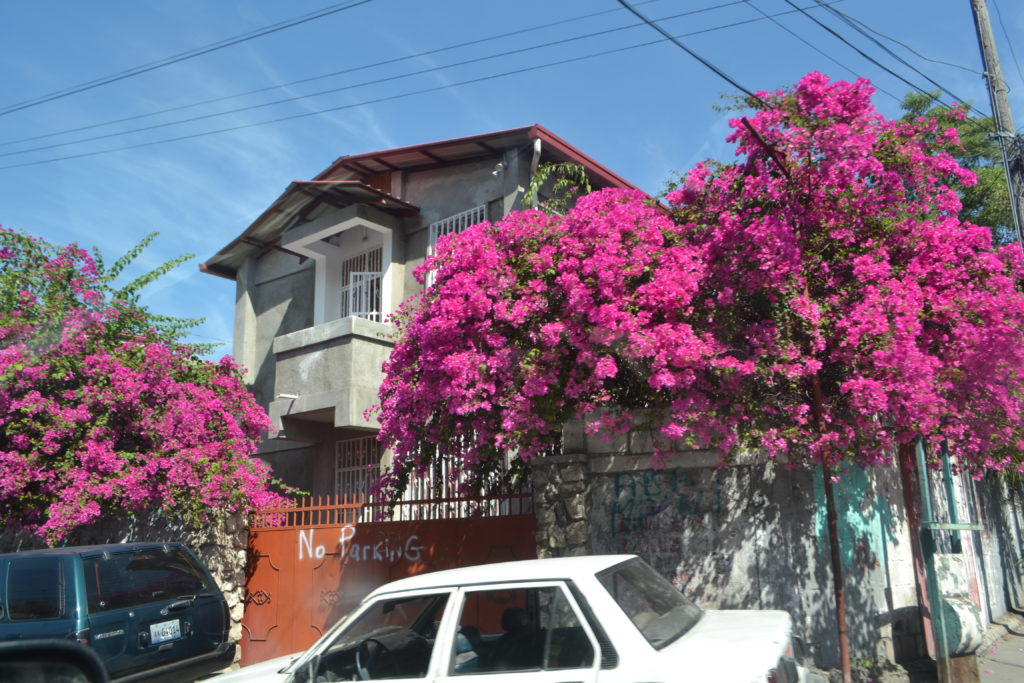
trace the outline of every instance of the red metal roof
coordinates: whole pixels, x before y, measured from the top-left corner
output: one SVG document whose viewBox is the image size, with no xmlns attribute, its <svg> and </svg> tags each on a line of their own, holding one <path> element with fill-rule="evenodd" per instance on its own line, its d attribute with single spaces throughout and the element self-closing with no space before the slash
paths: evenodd
<svg viewBox="0 0 1024 683">
<path fill-rule="evenodd" d="M 547 155 L 583 165 L 598 185 L 632 188 L 636 189 L 634 185 L 600 164 L 542 126 L 536 125 L 464 137 L 341 157 L 315 178 L 319 180 L 349 177 L 358 177 L 395 170 L 404 170 L 428 167 L 471 160 L 475 158 L 492 156 L 504 150 L 531 143 L 535 139 L 540 139 Z"/>
</svg>

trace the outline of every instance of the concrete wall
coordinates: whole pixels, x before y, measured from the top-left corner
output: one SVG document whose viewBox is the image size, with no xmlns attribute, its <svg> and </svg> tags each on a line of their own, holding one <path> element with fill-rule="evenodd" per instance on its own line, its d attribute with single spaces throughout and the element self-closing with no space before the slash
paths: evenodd
<svg viewBox="0 0 1024 683">
<path fill-rule="evenodd" d="M 301 261 L 296 256 L 277 250 L 251 257 L 239 272 L 237 280 L 235 321 L 235 355 L 251 372 L 251 381 L 259 399 L 266 405 L 273 399 L 273 344 L 276 337 L 313 327 L 314 268 L 312 260 Z M 421 263 L 427 252 L 427 228 L 430 223 L 482 204 L 513 202 L 529 175 L 529 162 L 523 160 L 523 154 L 509 154 L 510 166 L 496 177 L 492 172 L 501 155 L 496 153 L 493 158 L 413 172 L 396 172 L 402 179 L 392 184 L 399 189 L 401 199 L 420 207 L 419 215 L 399 220 L 393 245 L 394 282 L 393 295 L 395 305 L 415 293 L 419 286 L 412 277 L 412 268 Z M 316 213 L 309 223 L 327 225 L 346 210 L 329 208 Z M 292 230 L 304 230 L 307 224 L 300 224 Z"/>
<path fill-rule="evenodd" d="M 832 669 L 839 667 L 833 589 L 821 469 L 789 469 L 752 458 L 721 468 L 714 453 L 702 451 L 678 452 L 659 469 L 651 469 L 651 435 L 637 431 L 619 435 L 587 434 L 583 422 L 572 422 L 563 428 L 563 454 L 535 462 L 533 478 L 539 557 L 603 553 L 635 553 L 646 560 L 704 608 L 782 609 L 789 613 L 817 668 Z M 835 490 L 852 659 L 857 669 L 878 672 L 927 656 L 918 598 L 918 584 L 898 467 L 846 470 Z M 966 477 L 957 477 L 961 521 L 981 521 L 983 532 L 945 532 L 936 560 L 945 595 L 962 594 L 981 609 L 982 626 L 1024 611 L 1024 490 L 996 474 L 976 484 Z M 942 485 L 932 473 L 936 514 L 944 514 Z M 961 539 L 960 547 L 951 546 L 952 533 Z"/>
<path fill-rule="evenodd" d="M 976 488 L 984 531 L 977 535 L 975 542 L 981 560 L 988 617 L 991 622 L 998 622 L 1009 613 L 1024 614 L 1024 527 L 1024 489 L 1021 482 L 1011 485 L 1001 476 L 990 475 L 978 483 Z"/>
<path fill-rule="evenodd" d="M 422 208 L 419 221 L 407 221 L 405 273 L 403 288 L 405 298 L 412 295 L 420 288 L 413 275 L 413 269 L 423 263 L 428 247 L 428 226 L 434 222 L 477 206 L 488 205 L 487 219 L 493 221 L 499 220 L 511 210 L 520 207 L 517 200 L 530 178 L 530 153 L 525 151 L 506 153 L 509 164 L 497 177 L 492 172 L 502 157 L 498 155 L 472 163 L 414 172 L 403 172 L 402 198 Z"/>
<path fill-rule="evenodd" d="M 300 264 L 296 257 L 278 252 L 270 252 L 261 259 L 251 259 L 239 272 L 236 285 L 236 301 L 234 343 L 234 355 L 247 371 L 246 381 L 261 405 L 267 406 L 274 398 L 276 375 L 273 341 L 278 336 L 310 327 L 313 322 L 313 270 L 311 262 Z"/>
<path fill-rule="evenodd" d="M 384 377 L 382 367 L 393 346 L 394 329 L 392 325 L 357 318 L 347 317 L 278 337 L 274 340 L 275 370 L 275 399 L 269 404 L 269 412 L 276 429 L 282 429 L 284 416 L 309 414 L 324 410 L 332 411 L 330 422 L 334 427 L 364 429 L 375 428 L 377 423 L 366 420 L 364 411 L 377 402 L 378 389 Z"/>
<path fill-rule="evenodd" d="M 634 553 L 641 556 L 705 609 L 781 609 L 789 612 L 817 667 L 829 669 L 839 666 L 823 487 L 820 471 L 782 467 L 752 459 L 730 467 L 718 467 L 715 455 L 703 451 L 679 452 L 660 470 L 650 469 L 650 435 L 634 432 L 606 441 L 598 435 L 585 435 L 582 423 L 565 426 L 565 454 L 536 463 L 534 479 L 539 556 L 593 553 Z M 866 664 L 908 661 L 924 653 L 909 536 L 904 519 L 898 472 L 893 468 L 879 468 L 869 473 L 853 469 L 837 485 L 841 556 L 848 607 L 852 657 Z"/>
</svg>

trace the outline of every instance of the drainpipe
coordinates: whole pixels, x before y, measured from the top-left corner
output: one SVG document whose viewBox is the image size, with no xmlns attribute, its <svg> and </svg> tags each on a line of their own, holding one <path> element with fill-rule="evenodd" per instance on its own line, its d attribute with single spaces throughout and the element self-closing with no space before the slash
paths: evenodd
<svg viewBox="0 0 1024 683">
<path fill-rule="evenodd" d="M 923 555 L 926 582 L 930 608 L 936 659 L 940 681 L 949 681 L 950 657 L 948 646 L 948 629 L 943 608 L 942 596 L 939 589 L 935 565 L 936 545 L 932 524 L 935 522 L 932 511 L 930 487 L 923 441 L 919 438 L 915 446 L 916 460 L 921 500 L 922 519 L 921 538 L 920 542 Z M 950 501 L 951 507 L 955 508 L 955 503 Z"/>
<path fill-rule="evenodd" d="M 534 139 L 533 144 L 533 152 L 530 167 L 530 180 L 535 175 L 539 166 L 542 148 L 542 141 L 539 137 Z M 535 193 L 532 199 L 531 209 L 537 209 L 539 205 L 539 200 L 538 193 Z"/>
<path fill-rule="evenodd" d="M 922 541 L 921 496 L 918 480 L 915 475 L 917 468 L 915 462 L 915 444 L 900 444 L 898 447 L 900 472 L 905 509 L 910 533 L 912 556 L 920 615 L 925 643 L 926 654 L 932 654 L 936 652 L 933 636 L 932 621 L 932 611 L 929 598 Z"/>
</svg>

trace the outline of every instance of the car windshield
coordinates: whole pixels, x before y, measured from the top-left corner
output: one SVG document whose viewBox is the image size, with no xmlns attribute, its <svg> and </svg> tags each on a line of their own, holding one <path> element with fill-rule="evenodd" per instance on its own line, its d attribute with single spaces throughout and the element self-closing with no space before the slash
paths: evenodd
<svg viewBox="0 0 1024 683">
<path fill-rule="evenodd" d="M 634 558 L 600 573 L 597 578 L 637 629 L 654 648 L 661 649 L 687 633 L 702 617 L 703 611 L 694 603 L 678 591 L 671 583 L 640 559 Z"/>
</svg>

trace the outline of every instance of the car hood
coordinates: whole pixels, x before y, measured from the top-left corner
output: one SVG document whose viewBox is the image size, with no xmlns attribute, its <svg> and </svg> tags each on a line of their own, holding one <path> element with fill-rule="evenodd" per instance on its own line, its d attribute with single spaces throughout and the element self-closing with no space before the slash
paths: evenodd
<svg viewBox="0 0 1024 683">
<path fill-rule="evenodd" d="M 677 673 L 683 669 L 695 675 L 694 680 L 713 680 L 734 683 L 750 681 L 764 682 L 767 672 L 775 667 L 791 642 L 792 622 L 787 612 L 750 610 L 721 611 L 709 610 L 687 634 L 663 650 L 662 654 L 671 662 Z M 694 666 L 702 667 L 700 671 L 693 671 Z"/>
<path fill-rule="evenodd" d="M 285 681 L 289 675 L 279 672 L 304 653 L 300 652 L 275 658 L 228 672 L 215 677 L 209 680 L 219 683 L 226 683 L 243 682 L 249 683 L 276 682 Z"/>
</svg>

